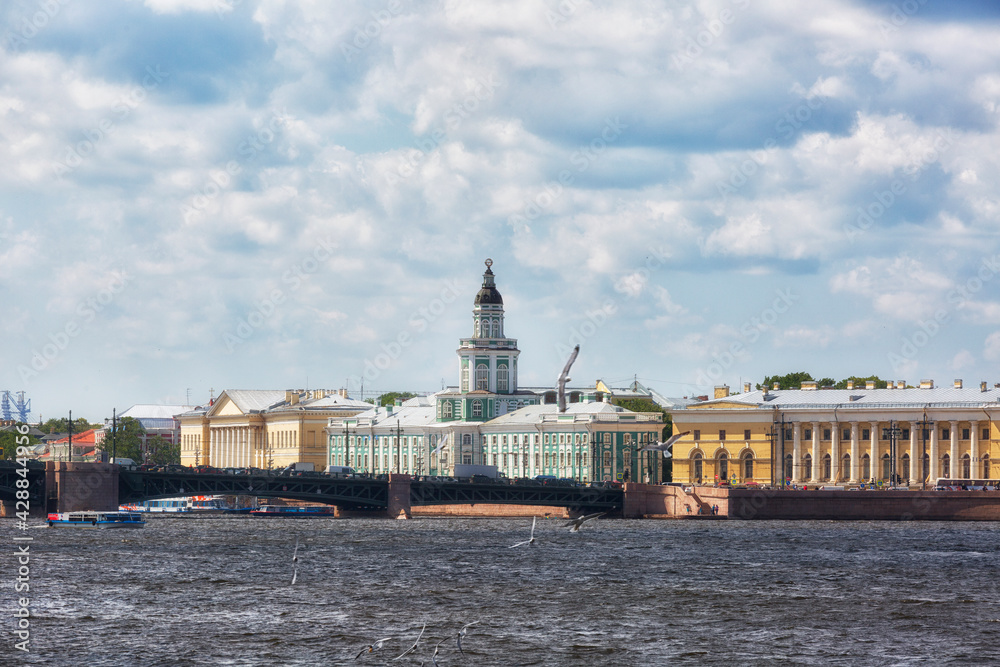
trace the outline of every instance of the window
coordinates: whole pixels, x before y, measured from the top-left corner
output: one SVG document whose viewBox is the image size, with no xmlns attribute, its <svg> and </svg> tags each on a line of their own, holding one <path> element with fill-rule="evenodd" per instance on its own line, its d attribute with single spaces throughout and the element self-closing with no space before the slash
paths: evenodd
<svg viewBox="0 0 1000 667">
<path fill-rule="evenodd" d="M 482 417 L 483 409 L 483 405 L 481 400 L 477 399 L 473 401 L 472 414 L 473 417 Z"/>
<path fill-rule="evenodd" d="M 469 392 L 469 367 L 463 367 L 462 370 L 461 384 L 461 388 L 462 392 Z"/>
<path fill-rule="evenodd" d="M 831 429 L 824 429 L 823 432 L 823 441 L 827 441 L 831 440 Z"/>
<path fill-rule="evenodd" d="M 743 477 L 745 481 L 751 481 L 753 477 L 753 458 L 751 454 L 747 453 L 743 459 Z"/>
<path fill-rule="evenodd" d="M 962 478 L 967 479 L 971 478 L 971 460 L 968 454 L 965 454 L 962 459 Z"/>
<path fill-rule="evenodd" d="M 987 428 L 983 428 L 982 431 L 982 440 L 989 440 L 989 429 Z"/>
<path fill-rule="evenodd" d="M 494 453 L 493 455 L 492 453 L 492 465 L 497 466 L 498 464 L 498 454 Z"/>
<path fill-rule="evenodd" d="M 862 429 L 862 439 L 867 441 L 870 440 L 870 429 L 865 428 L 867 429 Z"/>
<path fill-rule="evenodd" d="M 847 441 L 851 439 L 851 430 L 849 429 L 843 429 L 842 434 L 842 440 Z"/>
<path fill-rule="evenodd" d="M 751 430 L 749 429 L 745 429 L 744 432 L 744 439 L 746 440 L 750 440 L 751 438 Z"/>
<path fill-rule="evenodd" d="M 501 337 L 501 329 L 499 320 L 494 320 L 492 324 L 492 337 L 497 338 Z"/>
<path fill-rule="evenodd" d="M 611 467 L 612 463 L 611 462 L 611 452 L 606 450 L 603 454 L 602 466 L 607 467 Z"/>
<path fill-rule="evenodd" d="M 610 433 L 604 433 L 603 436 L 605 445 L 611 445 L 612 443 L 612 434 Z"/>
<path fill-rule="evenodd" d="M 692 461 L 693 463 L 692 467 L 691 480 L 693 482 L 701 482 L 703 475 L 703 459 L 700 452 L 696 452 L 693 457 Z"/>
<path fill-rule="evenodd" d="M 784 474 L 786 481 L 790 482 L 793 477 L 793 458 L 791 454 L 785 455 L 785 469 Z"/>
<path fill-rule="evenodd" d="M 535 453 L 534 458 L 534 465 L 535 469 L 540 467 L 540 455 L 539 453 Z"/>
<path fill-rule="evenodd" d="M 862 459 L 862 472 L 861 477 L 866 480 L 872 478 L 871 467 L 871 461 L 869 455 L 865 454 Z"/>
<path fill-rule="evenodd" d="M 824 480 L 830 480 L 832 475 L 831 467 L 832 463 L 830 455 L 826 454 L 823 458 L 823 471 L 822 475 Z"/>
<path fill-rule="evenodd" d="M 701 433 L 700 435 L 700 430 L 695 429 L 693 433 L 693 440 L 698 441 L 700 441 Z"/>
<path fill-rule="evenodd" d="M 476 367 L 476 390 L 489 390 L 489 370 L 487 364 L 478 364 Z"/>
<path fill-rule="evenodd" d="M 509 373 L 506 366 L 499 366 L 497 373 L 497 393 L 506 393 L 508 390 Z"/>
<path fill-rule="evenodd" d="M 851 459 L 850 454 L 844 454 L 842 458 L 842 463 L 839 475 L 839 480 L 837 481 L 848 480 L 850 477 L 851 465 Z"/>
<path fill-rule="evenodd" d="M 990 459 L 988 455 L 983 456 L 983 475 L 984 479 L 990 479 Z"/>
<path fill-rule="evenodd" d="M 471 446 L 472 442 L 472 438 L 471 434 L 467 433 L 463 435 L 462 444 L 467 446 Z"/>
<path fill-rule="evenodd" d="M 784 434 L 784 439 L 787 441 L 792 441 L 794 436 L 792 430 L 790 429 L 785 429 Z"/>
<path fill-rule="evenodd" d="M 950 439 L 950 430 L 947 428 L 943 428 L 942 431 L 942 436 L 941 434 L 942 439 Z"/>
<path fill-rule="evenodd" d="M 502 466 L 505 470 L 506 469 L 508 468 L 509 458 L 509 454 L 505 453 L 502 456 Z"/>
<path fill-rule="evenodd" d="M 721 441 L 725 441 L 726 439 L 726 431 L 721 429 L 719 431 L 719 440 Z"/>
<path fill-rule="evenodd" d="M 726 452 L 721 452 L 718 457 L 717 467 L 718 471 L 718 480 L 724 480 L 728 478 L 728 460 Z"/>
<path fill-rule="evenodd" d="M 811 455 L 807 454 L 803 457 L 803 477 L 806 479 L 813 479 L 812 470 L 812 459 Z"/>
<path fill-rule="evenodd" d="M 451 418 L 453 414 L 453 409 L 451 401 L 443 401 L 443 413 L 445 418 Z"/>
<path fill-rule="evenodd" d="M 969 440 L 970 438 L 970 429 L 968 428 L 963 428 L 962 431 L 962 440 Z"/>
<path fill-rule="evenodd" d="M 909 440 L 910 436 L 910 430 L 909 428 L 905 428 L 901 430 L 901 438 L 904 440 Z"/>
<path fill-rule="evenodd" d="M 806 429 L 805 428 L 803 437 L 806 439 L 811 439 L 812 437 L 812 429 Z"/>
<path fill-rule="evenodd" d="M 632 460 L 631 454 L 633 453 L 629 450 L 625 450 L 623 453 L 623 463 L 624 467 L 629 468 L 631 467 Z"/>
</svg>

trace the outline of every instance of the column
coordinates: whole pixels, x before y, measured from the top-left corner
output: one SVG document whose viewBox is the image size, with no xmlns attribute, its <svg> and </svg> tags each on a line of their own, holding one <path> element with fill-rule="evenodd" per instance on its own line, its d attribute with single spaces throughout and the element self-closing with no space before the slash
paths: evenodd
<svg viewBox="0 0 1000 667">
<path fill-rule="evenodd" d="M 929 467 L 929 481 L 932 486 L 940 476 L 940 466 L 938 440 L 938 428 L 936 423 L 932 423 L 928 427 L 930 438 Z"/>
<path fill-rule="evenodd" d="M 910 421 L 910 451 L 909 484 L 914 485 L 919 483 L 919 475 L 921 454 L 918 443 L 918 427 L 915 421 Z"/>
<path fill-rule="evenodd" d="M 818 482 L 820 475 L 820 434 L 819 430 L 820 422 L 812 422 L 812 468 L 810 478 L 810 483 L 814 483 Z"/>
<path fill-rule="evenodd" d="M 878 457 L 878 422 L 870 422 L 870 467 L 871 479 L 878 479 L 881 474 L 880 467 L 881 463 Z"/>
<path fill-rule="evenodd" d="M 799 423 L 793 423 L 793 455 L 792 478 L 792 483 L 797 484 L 801 482 L 802 474 L 801 430 Z"/>
<path fill-rule="evenodd" d="M 831 422 L 831 481 L 835 483 L 840 481 L 840 460 L 839 423 L 835 422 Z"/>
<path fill-rule="evenodd" d="M 958 433 L 959 421 L 950 421 L 950 465 L 949 476 L 954 479 L 959 479 L 962 475 L 962 471 L 959 462 L 958 454 L 959 450 L 958 445 Z"/>
<path fill-rule="evenodd" d="M 858 422 L 851 422 L 851 462 L 850 483 L 857 483 L 860 478 L 861 467 L 858 426 Z"/>
<path fill-rule="evenodd" d="M 978 439 L 977 433 L 979 421 L 970 421 L 970 451 L 971 465 L 970 476 L 974 479 L 979 477 L 982 473 L 982 464 L 979 460 Z"/>
</svg>

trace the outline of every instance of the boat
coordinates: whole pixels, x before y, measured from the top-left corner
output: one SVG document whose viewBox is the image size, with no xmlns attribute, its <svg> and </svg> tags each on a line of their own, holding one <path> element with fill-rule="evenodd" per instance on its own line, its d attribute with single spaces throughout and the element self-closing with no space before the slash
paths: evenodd
<svg viewBox="0 0 1000 667">
<path fill-rule="evenodd" d="M 254 516 L 273 517 L 295 517 L 299 518 L 320 517 L 331 517 L 335 516 L 335 507 L 326 505 L 292 506 L 264 505 L 250 511 L 250 515 Z"/>
<path fill-rule="evenodd" d="M 48 513 L 48 527 L 108 528 L 142 528 L 146 523 L 138 513 L 123 511 L 76 511 L 78 512 L 55 513 Z"/>
<path fill-rule="evenodd" d="M 191 496 L 189 497 L 178 497 L 164 498 L 120 505 L 119 510 L 124 511 L 146 513 L 202 513 L 211 512 L 220 513 L 227 508 L 223 496 Z"/>
</svg>

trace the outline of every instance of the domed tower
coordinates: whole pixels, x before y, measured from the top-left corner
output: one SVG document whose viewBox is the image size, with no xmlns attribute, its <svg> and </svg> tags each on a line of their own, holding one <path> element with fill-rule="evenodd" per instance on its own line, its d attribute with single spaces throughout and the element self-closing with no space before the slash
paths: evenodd
<svg viewBox="0 0 1000 667">
<path fill-rule="evenodd" d="M 517 393 L 517 358 L 519 354 L 516 339 L 505 338 L 503 299 L 496 287 L 492 270 L 492 259 L 487 259 L 482 286 L 475 298 L 473 310 L 473 334 L 471 338 L 462 338 L 457 352 L 460 358 L 460 392 L 465 393 L 479 391 L 502 395 L 508 395 Z"/>
</svg>

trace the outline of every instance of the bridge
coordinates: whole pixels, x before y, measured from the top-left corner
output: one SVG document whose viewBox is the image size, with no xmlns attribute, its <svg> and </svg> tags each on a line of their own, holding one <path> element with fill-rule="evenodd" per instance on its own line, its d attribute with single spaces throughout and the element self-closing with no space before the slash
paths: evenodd
<svg viewBox="0 0 1000 667">
<path fill-rule="evenodd" d="M 474 483 L 447 478 L 431 478 L 394 474 L 378 478 L 362 476 L 336 477 L 318 473 L 288 476 L 275 473 L 236 475 L 227 473 L 163 472 L 136 471 L 100 463 L 60 463 L 33 464 L 28 473 L 32 513 L 92 509 L 116 509 L 119 505 L 160 498 L 199 495 L 237 495 L 288 499 L 333 505 L 348 511 L 378 511 L 394 517 L 402 513 L 408 516 L 411 507 L 438 505 L 521 505 L 565 508 L 572 513 L 619 511 L 623 505 L 623 493 L 620 489 L 509 483 Z M 0 466 L 0 499 L 4 505 L 4 515 L 10 515 L 10 506 L 16 498 L 16 480 L 21 477 L 12 461 Z"/>
</svg>

